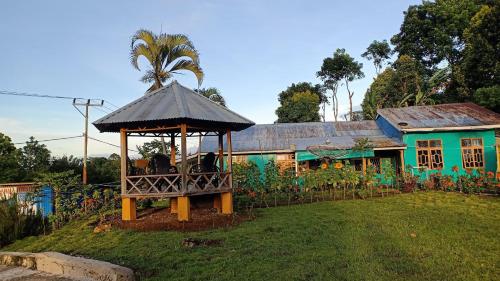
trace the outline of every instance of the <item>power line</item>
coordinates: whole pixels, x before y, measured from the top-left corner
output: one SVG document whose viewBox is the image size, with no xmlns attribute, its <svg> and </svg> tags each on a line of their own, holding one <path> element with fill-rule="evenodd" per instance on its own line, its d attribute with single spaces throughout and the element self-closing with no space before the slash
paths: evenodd
<svg viewBox="0 0 500 281">
<path fill-rule="evenodd" d="M 117 108 L 118 110 L 119 107 L 110 102 L 106 100 L 104 101 L 112 106 Z"/>
<path fill-rule="evenodd" d="M 88 138 L 93 140 L 99 142 L 115 147 L 120 148 L 120 147 L 121 146 L 117 145 L 107 142 L 101 140 L 88 136 Z M 128 150 L 130 151 L 139 152 L 139 151 L 132 149 L 129 148 Z"/>
<path fill-rule="evenodd" d="M 95 107 L 95 109 L 96 109 L 106 114 L 106 115 L 110 113 L 111 112 L 105 111 L 105 110 L 98 107 Z"/>
<path fill-rule="evenodd" d="M 70 139 L 79 138 L 83 137 L 83 135 L 78 135 L 80 136 L 75 136 L 65 137 L 49 139 L 41 140 L 34 140 L 37 142 L 46 142 L 62 140 Z M 29 141 L 25 142 L 13 143 L 14 145 L 18 144 L 17 145 L 29 143 Z"/>
<path fill-rule="evenodd" d="M 63 99 L 75 99 L 75 97 L 60 96 L 46 95 L 36 94 L 32 93 L 20 92 L 8 91 L 0 90 L 0 94 L 3 95 L 21 96 L 30 97 L 48 98 Z"/>
<path fill-rule="evenodd" d="M 104 105 L 103 106 L 103 107 L 111 111 L 112 112 L 116 110 L 117 109 L 112 109 Z"/>
</svg>

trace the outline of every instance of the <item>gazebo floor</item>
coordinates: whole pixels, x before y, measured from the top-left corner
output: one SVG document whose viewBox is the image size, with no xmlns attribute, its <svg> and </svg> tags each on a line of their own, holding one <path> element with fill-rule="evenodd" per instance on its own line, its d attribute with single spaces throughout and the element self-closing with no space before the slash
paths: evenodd
<svg viewBox="0 0 500 281">
<path fill-rule="evenodd" d="M 131 229 L 141 231 L 155 231 L 162 230 L 185 231 L 196 231 L 235 226 L 244 221 L 252 219 L 248 216 L 239 214 L 225 215 L 217 213 L 216 209 L 208 208 L 191 208 L 191 220 L 188 222 L 179 222 L 178 219 L 177 214 L 171 214 L 169 208 L 152 209 L 154 208 L 138 212 L 137 220 L 131 221 L 122 221 L 120 215 L 113 216 L 107 220 L 104 224 L 110 224 L 114 227 L 118 227 L 124 229 Z"/>
</svg>

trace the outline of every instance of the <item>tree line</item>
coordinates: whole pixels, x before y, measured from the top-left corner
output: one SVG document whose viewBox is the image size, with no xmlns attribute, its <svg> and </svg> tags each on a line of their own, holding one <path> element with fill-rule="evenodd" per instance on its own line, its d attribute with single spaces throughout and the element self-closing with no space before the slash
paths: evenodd
<svg viewBox="0 0 500 281">
<path fill-rule="evenodd" d="M 4 134 L 0 133 L 0 183 L 37 181 L 49 174 L 68 172 L 81 178 L 83 166 L 83 159 L 72 155 L 52 156 L 51 152 L 46 145 L 39 142 L 34 137 L 30 137 L 21 148 L 16 148 L 10 137 Z M 120 181 L 120 157 L 116 152 L 107 157 L 89 157 L 87 163 L 88 183 L 92 184 L 115 183 Z M 150 159 L 153 154 L 162 153 L 163 146 L 160 140 L 155 139 L 136 146 L 137 151 L 141 158 L 146 159 Z M 169 155 L 170 143 L 167 143 L 167 149 L 166 154 Z M 129 161 L 130 166 L 132 161 Z"/>
<path fill-rule="evenodd" d="M 335 122 L 338 120 L 338 90 L 341 86 L 345 87 L 350 105 L 346 120 L 375 119 L 377 110 L 381 108 L 460 102 L 473 102 L 500 113 L 500 48 L 498 23 L 500 22 L 500 0 L 438 0 L 433 2 L 425 1 L 418 5 L 410 5 L 405 13 L 399 32 L 389 40 L 374 40 L 360 56 L 372 62 L 376 72 L 376 76 L 366 91 L 361 106 L 363 112 L 354 112 L 352 103 L 354 94 L 349 84 L 355 80 L 364 78 L 363 64 L 358 62 L 343 48 L 336 49 L 332 56 L 324 59 L 321 69 L 315 74 L 323 83 L 314 85 L 308 82 L 294 83 L 278 95 L 280 105 L 276 111 L 279 123 L 324 121 L 327 105 L 331 105 Z"/>
</svg>

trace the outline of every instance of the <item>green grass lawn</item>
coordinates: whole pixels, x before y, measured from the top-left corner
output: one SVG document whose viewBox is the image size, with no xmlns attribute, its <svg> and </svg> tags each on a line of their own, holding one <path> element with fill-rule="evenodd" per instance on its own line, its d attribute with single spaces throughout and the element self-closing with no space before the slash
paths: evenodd
<svg viewBox="0 0 500 281">
<path fill-rule="evenodd" d="M 162 232 L 139 233 L 131 231 L 113 230 L 107 233 L 93 234 L 92 228 L 81 222 L 74 223 L 46 237 L 32 237 L 17 242 L 2 250 L 31 251 L 56 251 L 100 259 L 129 267 L 135 270 L 140 280 L 385 280 L 500 280 L 500 199 L 446 193 L 430 192 L 415 194 L 408 194 L 368 200 L 324 202 L 297 206 L 262 209 L 257 211 L 257 219 L 232 228 L 192 233 Z M 181 239 L 191 237 L 225 240 L 221 246 L 202 247 L 189 249 L 181 247 Z"/>
</svg>

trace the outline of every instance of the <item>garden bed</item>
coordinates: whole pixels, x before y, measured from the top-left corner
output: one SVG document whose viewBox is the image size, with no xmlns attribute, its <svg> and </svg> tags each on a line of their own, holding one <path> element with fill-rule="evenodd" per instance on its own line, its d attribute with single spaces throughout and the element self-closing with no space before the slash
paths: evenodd
<svg viewBox="0 0 500 281">
<path fill-rule="evenodd" d="M 142 211 L 138 214 L 137 220 L 133 221 L 122 221 L 120 215 L 115 215 L 106 219 L 102 224 L 111 224 L 112 227 L 117 227 L 123 229 L 131 229 L 141 231 L 158 231 L 162 230 L 185 231 L 196 231 L 212 229 L 232 227 L 244 221 L 251 220 L 250 216 L 246 216 L 241 214 L 225 215 L 219 214 L 215 209 L 209 208 L 200 208 L 191 210 L 191 220 L 188 222 L 179 222 L 176 214 L 170 214 L 170 208 L 155 208 Z"/>
</svg>

